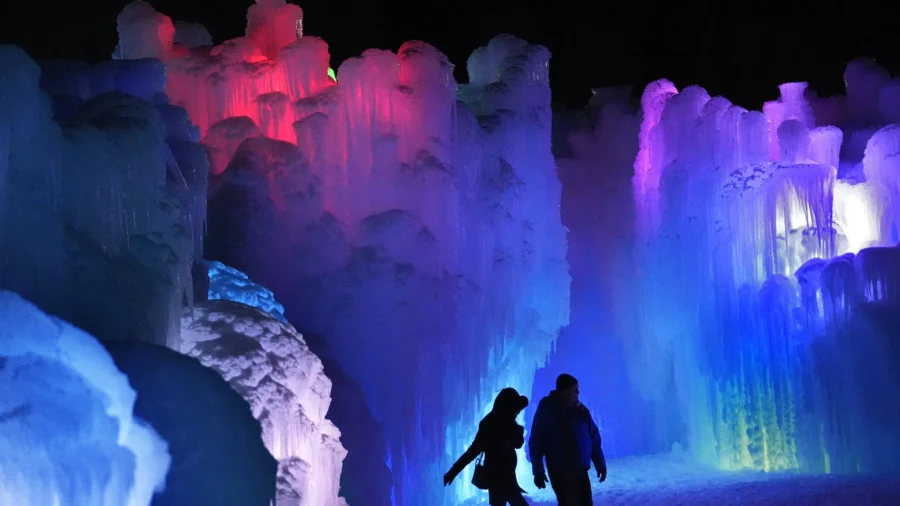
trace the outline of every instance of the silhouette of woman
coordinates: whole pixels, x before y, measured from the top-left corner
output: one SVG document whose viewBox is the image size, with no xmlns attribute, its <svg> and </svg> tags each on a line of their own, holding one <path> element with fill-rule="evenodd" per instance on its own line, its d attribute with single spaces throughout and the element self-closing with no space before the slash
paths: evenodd
<svg viewBox="0 0 900 506">
<path fill-rule="evenodd" d="M 528 399 L 512 388 L 504 388 L 496 397 L 492 411 L 482 419 L 473 443 L 444 476 L 444 484 L 449 485 L 459 473 L 482 453 L 484 453 L 484 467 L 489 479 L 488 489 L 490 506 L 528 506 L 522 494 L 524 490 L 519 487 L 516 477 L 517 456 L 515 450 L 524 446 L 524 427 L 516 423 L 516 417 L 528 404 Z"/>
</svg>

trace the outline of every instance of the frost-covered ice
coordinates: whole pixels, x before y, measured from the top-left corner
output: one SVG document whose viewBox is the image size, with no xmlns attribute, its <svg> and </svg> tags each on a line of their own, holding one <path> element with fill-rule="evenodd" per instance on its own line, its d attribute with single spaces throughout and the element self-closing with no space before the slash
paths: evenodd
<svg viewBox="0 0 900 506">
<path fill-rule="evenodd" d="M 61 504 L 75 506 L 148 506 L 155 491 L 163 489 L 170 461 L 167 445 L 151 427 L 133 415 L 135 392 L 104 349 L 93 337 L 58 319 L 46 315 L 33 305 L 12 292 L 0 291 L 0 456 L 0 505 L 31 506 Z"/>
<path fill-rule="evenodd" d="M 338 497 L 342 462 L 347 453 L 340 441 L 340 432 L 325 416 L 331 402 L 331 380 L 324 374 L 322 362 L 308 349 L 301 335 L 289 324 L 257 308 L 229 300 L 209 300 L 186 310 L 183 319 L 181 351 L 220 373 L 250 404 L 251 410 L 263 426 L 263 440 L 272 455 L 279 461 L 277 499 L 278 506 L 341 506 L 347 504 Z"/>
<path fill-rule="evenodd" d="M 240 271 L 216 261 L 207 261 L 210 282 L 208 300 L 217 300 L 221 299 L 234 301 L 257 308 L 286 323 L 283 313 L 285 308 L 276 301 L 272 292 L 268 289 L 250 280 L 248 276 Z"/>
</svg>

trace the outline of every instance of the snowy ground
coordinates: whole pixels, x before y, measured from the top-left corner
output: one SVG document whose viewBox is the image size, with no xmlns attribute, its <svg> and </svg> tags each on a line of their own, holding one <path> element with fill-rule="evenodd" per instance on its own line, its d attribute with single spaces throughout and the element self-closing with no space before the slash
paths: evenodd
<svg viewBox="0 0 900 506">
<path fill-rule="evenodd" d="M 854 506 L 877 505 L 900 505 L 900 476 L 878 477 L 860 475 L 846 476 L 807 475 L 795 473 L 775 473 L 769 474 L 752 472 L 730 473 L 700 467 L 679 453 L 610 460 L 608 480 L 601 485 L 593 475 L 595 505 L 687 506 L 766 505 L 817 506 L 841 505 Z M 549 490 L 537 491 L 532 483 L 521 483 L 529 492 L 528 499 L 531 506 L 555 506 L 556 502 Z M 480 501 L 469 502 L 466 506 L 487 506 L 486 492 Z"/>
</svg>

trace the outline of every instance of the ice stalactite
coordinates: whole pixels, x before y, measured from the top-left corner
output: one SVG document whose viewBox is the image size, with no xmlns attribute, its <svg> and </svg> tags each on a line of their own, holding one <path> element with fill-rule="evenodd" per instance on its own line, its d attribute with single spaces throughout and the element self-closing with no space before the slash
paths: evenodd
<svg viewBox="0 0 900 506">
<path fill-rule="evenodd" d="M 880 239 L 897 240 L 897 230 L 900 225 L 900 125 L 891 124 L 876 132 L 870 139 L 867 144 L 863 160 L 863 170 L 872 192 L 883 198 L 882 203 L 887 204 L 882 210 L 883 214 L 873 221 L 877 224 Z M 870 206 L 876 209 L 881 206 Z"/>
<path fill-rule="evenodd" d="M 659 181 L 662 170 L 666 164 L 666 149 L 660 124 L 666 103 L 679 92 L 674 84 L 667 80 L 660 80 L 652 83 L 645 89 L 641 102 L 643 117 L 640 134 L 640 150 L 634 165 L 635 174 L 634 178 L 635 202 L 644 207 L 637 213 L 638 219 L 643 221 L 638 225 L 641 235 L 651 235 L 656 233 L 659 201 Z"/>
<path fill-rule="evenodd" d="M 769 144 L 772 123 L 758 112 L 748 112 L 719 97 L 710 99 L 701 88 L 689 88 L 671 98 L 661 116 L 662 135 L 644 137 L 652 152 L 654 142 L 663 144 L 667 161 L 660 180 L 661 220 L 657 237 L 644 247 L 642 304 L 654 311 L 641 317 L 643 353 L 631 361 L 643 371 L 647 362 L 669 364 L 662 369 L 673 371 L 673 393 L 658 388 L 662 378 L 633 371 L 645 394 L 657 405 L 673 394 L 678 401 L 676 415 L 685 424 L 682 438 L 697 457 L 729 466 L 772 469 L 797 467 L 793 441 L 794 425 L 777 410 L 793 402 L 790 348 L 780 344 L 791 338 L 791 306 L 779 295 L 790 292 L 788 277 L 808 259 L 832 252 L 831 225 L 832 189 L 836 168 L 809 160 L 810 129 L 789 106 L 800 87 L 783 87 L 784 100 L 778 104 L 777 153 L 763 148 Z M 759 290 L 764 306 L 758 310 L 750 309 L 739 294 L 744 286 Z M 754 331 L 739 322 L 761 319 Z M 832 155 L 828 144 L 818 150 Z M 672 298 L 676 285 L 679 296 Z"/>
<path fill-rule="evenodd" d="M 464 128 L 457 127 L 455 167 L 465 182 L 462 191 L 460 223 L 456 223 L 457 244 L 466 277 L 478 287 L 476 293 L 462 294 L 459 320 L 462 327 L 457 355 L 471 365 L 465 382 L 453 381 L 457 374 L 449 361 L 444 367 L 444 395 L 452 404 L 444 464 L 449 464 L 474 437 L 476 425 L 500 389 L 508 385 L 524 393 L 530 392 L 537 368 L 542 366 L 553 347 L 559 329 L 568 323 L 570 281 L 566 253 L 566 238 L 559 212 L 561 189 L 550 147 L 551 123 L 548 50 L 509 36 L 499 36 L 472 54 L 467 66 L 472 77 L 470 85 L 461 85 L 461 94 L 473 110 L 482 112 L 480 128 L 462 134 Z M 468 497 L 476 493 L 466 473 L 456 485 L 458 498 Z M 480 160 L 464 147 L 473 135 L 481 147 Z M 523 483 L 531 476 L 526 466 L 519 466 Z M 469 118 L 465 124 L 474 126 Z"/>
</svg>

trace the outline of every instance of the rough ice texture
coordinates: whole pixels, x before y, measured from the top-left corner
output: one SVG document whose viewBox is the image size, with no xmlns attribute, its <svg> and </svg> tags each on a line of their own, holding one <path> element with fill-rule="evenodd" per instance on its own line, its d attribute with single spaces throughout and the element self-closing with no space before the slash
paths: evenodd
<svg viewBox="0 0 900 506">
<path fill-rule="evenodd" d="M 498 389 L 509 385 L 528 392 L 536 369 L 545 363 L 559 329 L 567 323 L 569 278 L 565 256 L 565 232 L 559 218 L 560 186 L 550 148 L 549 51 L 510 36 L 499 36 L 473 54 L 468 63 L 473 83 L 459 86 L 460 106 L 450 61 L 436 49 L 420 41 L 406 43 L 395 53 L 373 49 L 340 65 L 336 83 L 328 75 L 328 49 L 323 40 L 309 36 L 289 41 L 280 14 L 259 23 L 256 15 L 280 2 L 259 2 L 248 15 L 248 36 L 168 59 L 167 92 L 173 103 L 185 107 L 215 151 L 214 173 L 234 149 L 223 172 L 212 180 L 208 257 L 234 266 L 273 291 L 289 320 L 329 341 L 342 368 L 360 383 L 388 441 L 396 505 L 455 503 L 477 492 L 462 476 L 447 495 L 440 483 L 441 472 L 470 443 L 478 422 Z M 243 117 L 242 123 L 213 131 L 219 121 Z"/>
<path fill-rule="evenodd" d="M 165 441 L 145 422 L 134 414 L 135 391 L 104 349 L 93 337 L 61 320 L 47 315 L 15 293 L 0 290 L 0 411 L 3 420 L 0 431 L 0 505 L 66 504 L 92 506 L 148 506 L 155 491 L 164 489 L 170 458 Z"/>
<path fill-rule="evenodd" d="M 231 300 L 212 300 L 195 305 L 184 313 L 181 351 L 220 373 L 241 396 L 249 402 L 254 416 L 260 421 L 263 430 L 262 437 L 269 451 L 279 461 L 277 496 L 277 504 L 288 506 L 339 506 L 347 504 L 338 495 L 342 462 L 347 453 L 340 441 L 340 431 L 325 417 L 331 402 L 331 380 L 324 374 L 322 362 L 309 349 L 300 334 L 289 324 L 262 310 Z"/>
<path fill-rule="evenodd" d="M 146 59 L 88 65 L 69 61 L 46 62 L 42 70 L 17 48 L 1 47 L 0 60 L 6 70 L 0 81 L 0 102 L 5 112 L 0 124 L 3 173 L 0 194 L 0 240 L 4 253 L 0 266 L 0 287 L 16 290 L 43 309 L 62 317 L 102 339 L 133 339 L 162 343 L 177 339 L 182 301 L 192 299 L 192 262 L 200 256 L 205 218 L 208 163 L 197 132 L 184 110 L 164 103 L 165 66 L 159 61 Z"/>
<path fill-rule="evenodd" d="M 247 402 L 239 396 L 217 372 L 202 365 L 194 359 L 162 346 L 136 342 L 106 342 L 106 347 L 118 367 L 126 374 L 137 395 L 135 414 L 150 423 L 168 443 L 172 459 L 170 471 L 166 479 L 166 489 L 154 497 L 152 506 L 194 506 L 198 505 L 235 506 L 270 506 L 275 496 L 277 463 L 264 446 L 260 424 L 254 417 Z"/>
<path fill-rule="evenodd" d="M 251 281 L 245 273 L 216 261 L 207 261 L 210 283 L 208 295 L 208 300 L 217 300 L 221 299 L 235 301 L 261 310 L 269 314 L 278 320 L 286 323 L 283 313 L 285 308 L 274 299 L 272 292 L 266 288 Z"/>
<path fill-rule="evenodd" d="M 876 401 L 900 386 L 900 380 L 887 366 L 898 354 L 887 335 L 898 330 L 896 320 L 886 319 L 879 307 L 896 305 L 896 248 L 871 248 L 893 244 L 898 223 L 900 128 L 883 122 L 893 114 L 889 75 L 871 62 L 859 60 L 847 65 L 847 97 L 819 98 L 802 83 L 782 84 L 780 100 L 766 104 L 763 113 L 746 111 L 693 86 L 679 92 L 666 80 L 649 85 L 645 93 L 639 155 L 634 162 L 635 207 L 642 241 L 637 243 L 639 285 L 632 289 L 625 280 L 615 292 L 624 296 L 636 289 L 632 304 L 639 309 L 636 318 L 618 317 L 620 326 L 635 325 L 622 345 L 629 376 L 643 402 L 644 423 L 657 450 L 675 441 L 685 442 L 694 456 L 727 469 L 803 469 L 822 472 L 860 470 L 889 473 L 900 466 L 896 453 L 900 438 L 885 432 L 900 416 L 897 403 Z M 590 170 L 585 168 L 574 184 L 590 180 Z M 602 158 L 615 150 L 607 147 L 593 158 Z M 659 174 L 657 192 L 652 190 L 653 174 Z"/>
</svg>

